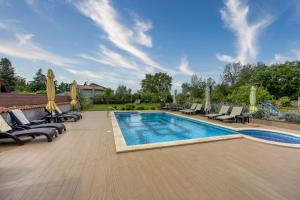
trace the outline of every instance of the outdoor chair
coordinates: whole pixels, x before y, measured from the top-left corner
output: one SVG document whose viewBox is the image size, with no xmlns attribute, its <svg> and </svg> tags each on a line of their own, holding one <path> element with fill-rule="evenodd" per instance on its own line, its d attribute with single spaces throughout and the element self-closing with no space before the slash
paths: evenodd
<svg viewBox="0 0 300 200">
<path fill-rule="evenodd" d="M 60 108 L 59 108 L 57 105 L 56 110 L 59 114 L 71 115 L 75 115 L 79 117 L 81 120 L 82 118 L 82 117 L 81 113 L 73 111 L 66 112 L 62 112 Z"/>
<path fill-rule="evenodd" d="M 75 115 L 67 114 L 60 114 L 60 113 L 56 111 L 55 114 L 54 116 L 53 114 L 53 117 L 51 112 L 45 108 L 45 110 L 48 114 L 43 118 L 46 118 L 50 116 L 56 120 L 54 121 L 61 122 L 72 120 L 75 122 L 79 120 L 81 118 Z"/>
<path fill-rule="evenodd" d="M 203 105 L 201 104 L 197 104 L 196 108 L 193 110 L 184 111 L 185 114 L 196 114 L 201 111 Z"/>
<path fill-rule="evenodd" d="M 170 108 L 170 104 L 168 103 L 165 104 L 165 105 L 161 107 L 161 109 L 166 110 L 168 110 Z"/>
<path fill-rule="evenodd" d="M 243 108 L 244 107 L 233 107 L 231 113 L 229 115 L 225 115 L 217 117 L 215 118 L 222 121 L 227 120 L 235 120 L 237 116 L 241 115 Z"/>
<path fill-rule="evenodd" d="M 189 109 L 178 110 L 183 113 L 186 112 L 195 110 L 195 109 L 197 105 L 196 103 L 193 103 Z"/>
<path fill-rule="evenodd" d="M 222 105 L 221 110 L 220 108 L 219 113 L 215 113 L 204 115 L 210 119 L 213 119 L 220 116 L 225 115 L 228 113 L 230 106 L 228 106 Z"/>
<path fill-rule="evenodd" d="M 59 132 L 57 133 L 62 134 L 63 131 L 66 131 L 66 128 L 64 124 L 60 123 L 46 123 L 46 120 L 44 123 L 40 123 L 30 122 L 23 112 L 22 111 L 18 109 L 15 109 L 9 112 L 9 113 L 11 117 L 16 124 L 16 126 L 21 127 L 26 129 L 41 128 L 54 128 Z"/>
<path fill-rule="evenodd" d="M 1 139 L 5 139 L 9 138 L 14 140 L 17 144 L 22 145 L 24 145 L 24 141 L 21 140 L 20 137 L 27 136 L 34 138 L 41 135 L 46 136 L 48 142 L 51 142 L 56 133 L 55 129 L 51 128 L 41 128 L 31 129 L 25 130 L 19 127 L 19 128 L 14 129 L 10 126 L 8 124 L 3 118 L 0 114 L 0 137 Z"/>
</svg>

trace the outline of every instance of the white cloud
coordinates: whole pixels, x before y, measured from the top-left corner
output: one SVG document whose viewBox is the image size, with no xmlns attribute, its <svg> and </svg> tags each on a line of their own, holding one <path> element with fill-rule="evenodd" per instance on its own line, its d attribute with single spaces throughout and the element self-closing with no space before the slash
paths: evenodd
<svg viewBox="0 0 300 200">
<path fill-rule="evenodd" d="M 0 29 L 7 30 L 9 29 L 9 26 L 5 23 L 0 21 Z"/>
<path fill-rule="evenodd" d="M 123 84 L 130 85 L 136 87 L 140 84 L 139 83 L 140 80 L 136 79 L 131 79 L 127 78 L 125 79 L 123 78 L 125 77 L 118 73 L 118 74 L 111 72 L 107 72 L 103 71 L 99 72 L 88 70 L 84 70 L 72 68 L 66 68 L 67 71 L 71 73 L 84 79 L 89 79 L 97 82 L 101 81 L 107 83 L 113 83 L 114 85 Z"/>
<path fill-rule="evenodd" d="M 16 34 L 16 38 L 18 39 L 21 44 L 25 44 L 31 40 L 34 36 L 33 34 Z"/>
<path fill-rule="evenodd" d="M 32 41 L 33 34 L 21 34 L 17 33 L 16 36 L 17 41 L 0 41 L 0 53 L 6 55 L 20 58 L 30 60 L 45 61 L 52 64 L 59 66 L 65 67 L 69 67 L 74 64 L 79 64 L 79 61 L 75 60 L 76 59 L 67 58 L 60 56 L 54 53 L 48 51 L 42 48 L 39 44 Z"/>
<path fill-rule="evenodd" d="M 194 74 L 195 74 L 189 67 L 189 63 L 187 59 L 188 58 L 184 56 L 184 57 L 181 58 L 181 62 L 179 66 L 179 69 L 181 73 L 185 75 L 192 76 Z"/>
<path fill-rule="evenodd" d="M 66 70 L 73 74 L 78 76 L 82 76 L 86 78 L 89 78 L 99 80 L 104 80 L 105 78 L 102 74 L 93 72 L 88 70 L 84 70 L 70 69 L 69 68 L 67 69 Z"/>
<path fill-rule="evenodd" d="M 148 21 L 148 22 L 143 21 L 138 19 L 136 19 L 135 22 L 135 28 L 134 28 L 136 32 L 134 38 L 136 39 L 133 41 L 139 44 L 143 45 L 147 47 L 152 47 L 152 40 L 151 36 L 147 35 L 146 32 L 152 29 L 152 23 Z"/>
<path fill-rule="evenodd" d="M 300 60 L 300 50 L 296 49 L 294 49 L 289 52 L 285 54 L 278 53 L 274 55 L 274 59 L 271 62 L 271 64 L 278 63 L 283 63 L 287 61 Z"/>
<path fill-rule="evenodd" d="M 257 38 L 260 32 L 267 26 L 271 23 L 271 17 L 265 17 L 254 23 L 248 23 L 249 6 L 244 4 L 241 0 L 225 0 L 225 7 L 220 11 L 222 19 L 227 27 L 233 32 L 235 33 L 237 42 L 237 47 L 238 55 L 235 57 L 221 54 L 217 54 L 217 58 L 221 61 L 227 62 L 231 61 L 240 62 L 244 64 L 255 60 L 258 52 L 257 44 Z"/>
<path fill-rule="evenodd" d="M 98 63 L 109 65 L 115 67 L 129 69 L 137 69 L 137 67 L 135 62 L 132 62 L 126 59 L 121 55 L 109 49 L 103 45 L 99 45 L 100 51 L 100 55 L 98 56 L 97 57 L 85 54 L 80 54 L 79 56 L 86 59 L 91 60 Z"/>
<path fill-rule="evenodd" d="M 232 57 L 232 56 L 221 54 L 216 54 L 217 59 L 223 62 L 231 63 L 238 62 L 237 58 Z"/>
<path fill-rule="evenodd" d="M 128 27 L 122 24 L 119 19 L 117 11 L 111 5 L 110 1 L 106 0 L 85 0 L 81 1 L 76 1 L 75 5 L 79 11 L 89 18 L 100 28 L 107 34 L 107 39 L 113 43 L 117 47 L 127 52 L 140 60 L 145 64 L 158 69 L 162 70 L 166 70 L 148 56 L 149 55 L 136 47 L 133 43 L 142 44 L 148 46 L 152 45 L 152 41 L 149 36 L 145 35 L 145 32 L 149 30 L 152 27 L 148 24 L 140 21 L 138 25 L 138 33 L 139 37 L 135 37 L 135 33 L 134 29 Z"/>
</svg>

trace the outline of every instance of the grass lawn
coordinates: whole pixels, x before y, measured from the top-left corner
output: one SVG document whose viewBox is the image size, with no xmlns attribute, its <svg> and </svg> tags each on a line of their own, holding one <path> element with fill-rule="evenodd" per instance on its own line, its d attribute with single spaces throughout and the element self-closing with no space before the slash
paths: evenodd
<svg viewBox="0 0 300 200">
<path fill-rule="evenodd" d="M 111 107 L 116 107 L 118 111 L 119 110 L 124 110 L 128 104 L 94 104 L 85 110 L 90 111 L 105 111 L 110 110 Z M 158 103 L 141 103 L 139 104 L 131 104 L 129 105 L 134 105 L 136 110 L 152 110 L 159 109 L 160 104 Z"/>
</svg>

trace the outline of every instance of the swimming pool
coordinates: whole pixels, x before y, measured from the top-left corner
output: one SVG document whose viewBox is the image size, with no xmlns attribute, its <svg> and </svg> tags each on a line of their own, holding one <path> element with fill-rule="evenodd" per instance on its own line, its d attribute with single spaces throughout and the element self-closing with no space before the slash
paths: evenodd
<svg viewBox="0 0 300 200">
<path fill-rule="evenodd" d="M 166 113 L 149 113 L 127 112 L 114 112 L 123 136 L 128 146 L 158 143 L 175 141 L 182 140 L 187 140 L 205 138 L 224 136 L 236 135 L 238 133 L 236 131 L 229 129 L 194 120 L 185 117 L 181 117 L 174 115 Z"/>
<path fill-rule="evenodd" d="M 237 131 L 240 133 L 247 136 L 253 137 L 267 141 L 270 141 L 278 143 L 293 144 L 300 144 L 300 137 L 289 134 L 286 134 L 277 132 L 262 130 L 248 129 L 250 130 L 245 129 L 247 130 L 243 130 Z"/>
</svg>

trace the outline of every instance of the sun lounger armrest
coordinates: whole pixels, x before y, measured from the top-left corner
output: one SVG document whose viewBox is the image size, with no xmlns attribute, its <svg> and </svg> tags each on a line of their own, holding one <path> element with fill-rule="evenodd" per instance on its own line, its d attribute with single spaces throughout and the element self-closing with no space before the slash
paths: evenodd
<svg viewBox="0 0 300 200">
<path fill-rule="evenodd" d="M 40 119 L 42 120 L 35 120 L 31 121 L 31 124 L 34 125 L 46 123 L 48 122 L 44 119 Z"/>
<path fill-rule="evenodd" d="M 21 130 L 27 129 L 31 129 L 31 127 L 27 125 L 18 125 L 12 128 L 21 128 Z"/>
<path fill-rule="evenodd" d="M 18 126 L 13 126 L 12 129 L 15 130 L 25 130 L 25 128 Z"/>
</svg>

